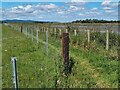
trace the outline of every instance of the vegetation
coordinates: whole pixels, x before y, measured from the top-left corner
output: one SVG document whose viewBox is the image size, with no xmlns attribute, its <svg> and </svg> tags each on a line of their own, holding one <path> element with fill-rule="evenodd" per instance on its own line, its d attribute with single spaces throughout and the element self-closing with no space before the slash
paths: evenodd
<svg viewBox="0 0 120 90">
<path fill-rule="evenodd" d="M 70 34 L 70 51 L 69 49 L 70 55 L 71 73 L 69 76 L 65 76 L 63 72 L 64 69 L 62 61 L 61 50 L 61 36 L 57 28 L 57 34 L 53 33 L 53 29 L 51 24 L 34 24 L 30 23 L 32 24 L 21 24 L 28 27 L 29 32 L 29 36 L 25 35 L 25 28 L 23 28 L 23 33 L 19 32 L 19 27 L 10 28 L 9 26 L 3 26 L 3 33 L 2 60 L 3 64 L 2 65 L 3 68 L 2 73 L 4 76 L 2 77 L 3 81 L 3 88 L 11 88 L 13 87 L 11 62 L 10 59 L 12 56 L 16 56 L 18 60 L 17 59 L 18 70 L 19 88 L 117 88 L 118 86 L 118 79 L 117 75 L 118 69 L 118 56 L 117 52 L 118 46 L 118 42 L 114 42 L 118 40 L 118 37 L 116 33 L 110 33 L 110 38 L 111 36 L 110 43 L 110 48 L 107 52 L 105 49 L 105 33 L 91 32 L 91 40 L 89 44 L 87 41 L 87 32 L 77 32 L 77 36 L 74 36 L 74 27 L 67 27 Z M 49 41 L 48 48 L 48 56 L 46 56 L 45 47 L 46 38 L 45 37 L 45 32 L 40 31 L 43 28 L 39 28 L 39 44 L 36 44 L 36 29 L 34 29 L 34 40 L 32 43 L 31 30 L 31 26 L 38 26 L 36 25 L 40 26 L 49 27 L 49 36 L 48 43 Z M 17 26 L 21 26 L 20 24 L 12 23 L 11 25 Z M 65 32 L 65 28 L 63 28 L 61 33 Z"/>
<path fill-rule="evenodd" d="M 120 21 L 116 21 L 110 20 L 112 21 L 104 20 L 92 19 L 88 19 L 84 20 L 78 20 L 71 22 L 74 23 L 116 23 L 120 22 Z"/>
</svg>

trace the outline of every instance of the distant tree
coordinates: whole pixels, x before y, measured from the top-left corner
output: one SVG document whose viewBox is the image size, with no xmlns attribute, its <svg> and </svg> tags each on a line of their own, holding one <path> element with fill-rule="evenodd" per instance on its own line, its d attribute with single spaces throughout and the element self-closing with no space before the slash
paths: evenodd
<svg viewBox="0 0 120 90">
<path fill-rule="evenodd" d="M 92 19 L 87 19 L 85 20 L 78 20 L 71 22 L 74 23 L 115 23 L 120 22 L 120 20 L 116 21 L 117 20 L 112 21 L 114 20 L 107 21 L 109 20 L 104 20 Z"/>
</svg>

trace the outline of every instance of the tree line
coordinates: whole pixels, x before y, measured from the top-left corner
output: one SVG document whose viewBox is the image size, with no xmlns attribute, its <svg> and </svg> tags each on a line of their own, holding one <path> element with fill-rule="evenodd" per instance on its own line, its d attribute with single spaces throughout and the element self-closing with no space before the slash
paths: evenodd
<svg viewBox="0 0 120 90">
<path fill-rule="evenodd" d="M 107 21 L 109 20 L 104 20 L 92 19 L 88 19 L 84 20 L 80 20 L 72 21 L 72 23 L 119 23 L 120 21 L 120 20 L 113 20 Z"/>
</svg>

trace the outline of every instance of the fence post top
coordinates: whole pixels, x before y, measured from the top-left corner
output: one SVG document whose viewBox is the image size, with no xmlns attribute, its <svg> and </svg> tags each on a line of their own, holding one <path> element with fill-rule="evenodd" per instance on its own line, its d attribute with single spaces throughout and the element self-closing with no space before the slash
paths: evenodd
<svg viewBox="0 0 120 90">
<path fill-rule="evenodd" d="M 48 33 L 48 30 L 45 31 Z"/>
<path fill-rule="evenodd" d="M 17 62 L 17 58 L 15 57 L 11 57 L 11 61 L 12 61 L 16 60 Z"/>
</svg>

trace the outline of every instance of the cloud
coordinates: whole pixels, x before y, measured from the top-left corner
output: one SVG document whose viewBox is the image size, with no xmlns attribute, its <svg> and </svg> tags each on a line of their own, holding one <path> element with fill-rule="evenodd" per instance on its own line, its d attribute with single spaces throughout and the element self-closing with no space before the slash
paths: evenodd
<svg viewBox="0 0 120 90">
<path fill-rule="evenodd" d="M 9 9 L 8 8 L 8 12 L 15 13 L 31 13 L 35 10 L 32 8 L 32 5 L 27 5 L 25 6 L 21 6 L 13 7 Z"/>
<path fill-rule="evenodd" d="M 52 4 L 46 5 L 40 5 L 41 8 L 48 9 L 52 9 L 58 7 L 56 5 L 51 3 Z"/>
<path fill-rule="evenodd" d="M 57 6 L 56 5 L 51 3 L 52 4 L 46 4 L 42 5 L 40 4 L 34 7 L 37 9 L 44 10 L 46 11 L 47 10 L 51 10 L 57 8 Z"/>
<path fill-rule="evenodd" d="M 95 11 L 99 10 L 97 9 L 99 8 L 93 8 L 90 10 Z"/>
<path fill-rule="evenodd" d="M 74 6 L 70 6 L 70 8 L 69 9 L 73 11 L 75 11 L 79 9 L 78 7 Z"/>
<path fill-rule="evenodd" d="M 118 7 L 118 6 L 120 3 L 118 2 L 112 2 L 111 6 L 114 7 Z"/>
<path fill-rule="evenodd" d="M 108 7 L 104 7 L 103 10 L 111 10 L 113 8 Z"/>
<path fill-rule="evenodd" d="M 17 6 L 9 8 L 6 8 L 4 13 L 2 13 L 2 16 L 6 19 L 18 19 L 19 16 L 19 19 L 38 19 L 36 20 L 41 19 L 42 19 L 44 15 L 44 18 L 46 16 L 47 18 L 48 14 L 50 17 L 51 14 L 49 13 L 52 13 L 56 11 L 58 7 L 58 6 L 52 3 L 44 4 L 45 3 L 40 3 L 36 5 L 32 4 Z M 62 10 L 61 13 L 59 10 L 58 14 L 63 14 Z"/>
<path fill-rule="evenodd" d="M 32 5 L 20 6 L 14 7 L 9 10 L 10 12 L 17 13 L 33 13 L 35 11 L 39 11 L 37 10 L 41 11 L 39 10 L 44 11 L 45 11 L 49 12 L 55 8 L 57 8 L 57 6 L 56 5 L 51 3 L 52 4 L 40 5 L 41 4 L 36 5 Z"/>
<path fill-rule="evenodd" d="M 101 5 L 105 6 L 109 6 L 111 1 L 112 0 L 104 0 Z"/>
<path fill-rule="evenodd" d="M 22 6 L 18 6 L 19 9 L 24 9 L 24 7 Z"/>
<path fill-rule="evenodd" d="M 114 5 L 109 2 L 109 4 L 107 1 L 107 4 L 103 3 L 102 7 L 100 6 L 96 6 L 96 7 L 91 5 L 91 8 L 87 7 L 90 5 L 81 4 L 80 2 L 66 2 L 68 3 L 63 3 L 63 6 L 62 4 L 50 3 L 43 3 L 33 4 L 29 4 L 19 5 L 14 7 L 8 8 L 3 9 L 2 13 L 3 19 L 15 19 L 20 18 L 18 19 L 34 20 L 40 20 L 38 21 L 43 20 L 41 21 L 46 20 L 59 20 L 61 21 L 68 20 L 68 21 L 77 19 L 96 18 L 102 18 L 104 17 L 106 20 L 107 15 L 112 16 L 115 11 L 115 10 L 116 9 L 111 6 L 104 6 L 107 5 L 113 5 L 115 8 L 116 4 L 115 2 Z M 114 11 L 114 12 L 112 11 L 113 9 Z M 86 3 L 89 4 L 91 3 Z M 117 13 L 117 8 L 116 11 Z M 101 17 L 102 15 L 103 17 Z"/>
<path fill-rule="evenodd" d="M 80 12 L 81 11 L 82 12 L 85 8 L 82 6 L 70 6 L 67 11 L 68 12 Z"/>
<path fill-rule="evenodd" d="M 64 14 L 64 12 L 63 11 L 59 11 L 56 13 L 60 14 Z"/>
<path fill-rule="evenodd" d="M 76 1 L 74 0 L 70 2 L 65 2 L 66 5 L 70 5 L 79 6 L 84 5 L 88 2 L 84 0 L 85 1 L 81 0 L 83 1 Z"/>
<path fill-rule="evenodd" d="M 113 2 L 110 0 L 104 0 L 101 4 L 102 6 L 109 7 L 118 7 L 119 3 L 120 2 Z"/>
<path fill-rule="evenodd" d="M 86 0 L 71 0 L 71 2 L 86 2 Z"/>
<path fill-rule="evenodd" d="M 113 10 L 105 10 L 106 13 L 113 13 L 115 11 Z"/>
<path fill-rule="evenodd" d="M 104 7 L 102 8 L 107 15 L 110 13 L 112 17 L 114 15 L 116 11 L 117 13 L 118 11 L 118 9 L 117 11 L 119 3 L 117 2 L 111 2 L 111 0 L 104 0 L 101 5 Z M 117 16 L 116 15 L 116 17 L 117 17 Z"/>
<path fill-rule="evenodd" d="M 99 15 L 101 13 L 97 11 L 89 11 L 85 13 L 87 14 L 85 15 Z"/>
<path fill-rule="evenodd" d="M 24 8 L 26 11 L 32 8 L 32 5 L 26 5 Z"/>
</svg>

